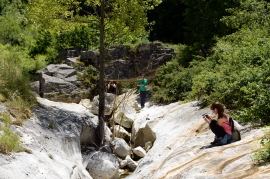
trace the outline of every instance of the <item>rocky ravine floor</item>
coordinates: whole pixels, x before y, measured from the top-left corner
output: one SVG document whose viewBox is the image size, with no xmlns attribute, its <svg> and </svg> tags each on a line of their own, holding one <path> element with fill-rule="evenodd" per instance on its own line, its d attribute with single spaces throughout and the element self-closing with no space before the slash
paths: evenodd
<svg viewBox="0 0 270 179">
<path fill-rule="evenodd" d="M 193 102 L 184 104 L 174 103 L 164 106 L 148 105 L 137 114 L 134 125 L 143 125 L 148 124 L 156 134 L 157 138 L 153 146 L 146 155 L 140 162 L 134 173 L 125 178 L 130 179 L 235 179 L 239 178 L 254 179 L 260 179 L 270 178 L 270 165 L 258 167 L 254 166 L 250 158 L 259 147 L 256 143 L 257 139 L 263 135 L 262 129 L 251 129 L 245 126 L 241 132 L 242 136 L 242 140 L 228 145 L 211 148 L 206 148 L 213 139 L 214 135 L 210 131 L 208 127 L 204 122 L 201 115 L 205 113 L 210 113 L 209 109 L 200 109 L 196 106 L 196 102 Z M 23 152 L 9 155 L 0 155 L 0 179 L 88 179 L 92 178 L 85 169 L 75 136 L 71 132 L 69 137 L 60 136 L 42 125 L 37 116 L 27 121 L 22 127 L 14 126 L 14 130 L 18 132 L 21 137 L 23 145 L 33 152 L 30 154 Z M 87 112 L 82 109 L 76 104 L 77 110 L 69 105 L 67 108 L 79 115 Z"/>
<path fill-rule="evenodd" d="M 142 110 L 138 118 L 143 120 L 147 117 L 149 122 L 148 123 L 157 135 L 157 139 L 151 149 L 139 164 L 134 173 L 127 177 L 127 179 L 213 179 L 235 179 L 239 178 L 254 179 L 260 179 L 270 178 L 270 165 L 259 167 L 254 166 L 251 157 L 258 148 L 257 141 L 263 134 L 261 129 L 252 129 L 246 126 L 241 129 L 242 140 L 227 145 L 211 148 L 207 148 L 214 137 L 209 128 L 202 118 L 202 114 L 207 113 L 211 114 L 209 109 L 199 109 L 194 102 L 180 105 L 175 103 L 165 106 L 153 106 Z"/>
</svg>

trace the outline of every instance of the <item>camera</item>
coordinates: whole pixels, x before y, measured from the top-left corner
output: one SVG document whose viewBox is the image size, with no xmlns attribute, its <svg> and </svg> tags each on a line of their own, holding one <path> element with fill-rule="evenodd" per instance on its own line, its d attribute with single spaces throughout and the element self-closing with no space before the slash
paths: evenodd
<svg viewBox="0 0 270 179">
<path fill-rule="evenodd" d="M 209 118 L 209 115 L 205 113 L 205 114 L 202 115 L 204 119 L 205 118 Z"/>
</svg>

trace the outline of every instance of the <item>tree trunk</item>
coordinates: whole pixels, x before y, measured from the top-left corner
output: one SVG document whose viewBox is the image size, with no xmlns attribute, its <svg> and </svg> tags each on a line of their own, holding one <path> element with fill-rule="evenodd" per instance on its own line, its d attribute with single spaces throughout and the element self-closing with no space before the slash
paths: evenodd
<svg viewBox="0 0 270 179">
<path fill-rule="evenodd" d="M 104 13 L 105 15 L 104 8 L 104 0 L 101 0 L 101 9 L 100 28 L 100 63 L 100 67 L 99 72 L 100 70 L 99 79 L 99 89 L 100 87 L 99 94 L 99 132 L 99 146 L 103 146 L 105 132 L 104 131 L 105 124 L 104 119 L 105 102 L 105 98 L 104 75 L 104 60 L 105 56 L 104 39 Z"/>
</svg>

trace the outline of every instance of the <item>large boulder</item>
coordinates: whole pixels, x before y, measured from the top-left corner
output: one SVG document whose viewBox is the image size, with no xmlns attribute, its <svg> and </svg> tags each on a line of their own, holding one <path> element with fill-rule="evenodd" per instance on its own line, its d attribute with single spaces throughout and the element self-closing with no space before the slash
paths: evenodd
<svg viewBox="0 0 270 179">
<path fill-rule="evenodd" d="M 114 108 L 114 104 L 116 96 L 117 95 L 115 95 L 111 93 L 105 93 L 105 109 L 104 114 L 107 115 L 111 115 Z M 99 111 L 99 96 L 95 96 L 93 99 L 93 100 L 91 104 L 90 111 L 94 114 L 98 115 Z"/>
<path fill-rule="evenodd" d="M 130 154 L 130 148 L 129 146 L 124 139 L 120 138 L 115 138 L 113 142 L 112 140 L 113 152 L 113 153 L 120 157 L 124 158 L 125 157 Z"/>
<path fill-rule="evenodd" d="M 54 101 L 63 102 L 74 102 L 78 103 L 81 99 L 86 98 L 89 92 L 81 83 L 77 78 L 75 69 L 74 68 L 65 64 L 51 64 L 42 70 L 38 71 L 40 84 L 39 91 L 40 96 Z"/>
<path fill-rule="evenodd" d="M 122 126 L 126 128 L 132 128 L 133 123 L 136 116 L 136 110 L 129 105 L 129 104 L 124 101 L 120 104 L 120 105 L 115 113 L 115 119 L 114 117 L 115 122 Z"/>
<path fill-rule="evenodd" d="M 138 130 L 135 134 L 133 132 L 134 136 L 134 147 L 143 146 L 145 146 L 146 143 L 150 141 L 152 143 L 154 143 L 156 139 L 156 135 L 155 134 L 151 128 L 147 123 L 146 125 Z"/>
<path fill-rule="evenodd" d="M 119 170 L 119 164 L 117 158 L 112 154 L 101 152 L 97 151 L 99 152 L 94 152 L 88 159 L 86 168 L 87 170 L 94 179 L 118 179 L 120 178 L 118 170 Z"/>
</svg>

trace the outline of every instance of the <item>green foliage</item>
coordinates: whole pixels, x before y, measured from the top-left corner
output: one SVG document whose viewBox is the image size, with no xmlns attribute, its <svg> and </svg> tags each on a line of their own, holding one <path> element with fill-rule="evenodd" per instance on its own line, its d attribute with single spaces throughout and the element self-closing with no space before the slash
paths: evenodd
<svg viewBox="0 0 270 179">
<path fill-rule="evenodd" d="M 19 140 L 19 136 L 13 133 L 9 128 L 11 124 L 11 120 L 9 116 L 9 114 L 5 113 L 1 113 L 0 116 L 0 121 L 4 122 L 5 126 L 4 126 L 0 129 L 3 131 L 3 135 L 1 135 L 0 140 L 0 153 L 7 154 L 8 154 L 11 152 L 16 152 L 20 149 Z"/>
<path fill-rule="evenodd" d="M 15 152 L 19 151 L 20 147 L 19 142 L 19 136 L 13 133 L 13 132 L 6 128 L 5 130 L 4 128 L 4 133 L 0 138 L 0 153 L 7 154 L 9 154 L 11 152 Z"/>
<path fill-rule="evenodd" d="M 35 99 L 33 99 L 32 104 L 27 101 L 26 100 L 21 98 L 22 97 L 17 95 L 19 94 L 14 94 L 10 97 L 11 98 L 7 100 L 6 104 L 8 108 L 8 111 L 18 120 L 11 124 L 13 124 L 17 125 L 22 126 L 22 121 L 31 117 L 32 111 L 31 113 L 31 108 L 33 104 Z"/>
<path fill-rule="evenodd" d="M 10 43 L 8 44 L 16 45 L 20 44 L 21 38 L 21 30 L 20 25 L 18 21 L 12 17 L 4 16 L 6 17 L 0 16 L 0 23 L 2 27 L 0 29 L 0 42 L 4 44 Z"/>
<path fill-rule="evenodd" d="M 46 53 L 46 49 L 50 46 L 52 42 L 52 38 L 53 38 L 51 34 L 50 33 L 50 32 L 42 30 L 43 31 L 39 31 L 35 41 L 35 44 L 33 44 L 30 51 L 29 52 L 29 53 L 31 57 L 35 57 L 35 55 L 40 54 L 44 54 Z"/>
<path fill-rule="evenodd" d="M 36 39 L 32 44 L 30 48 L 29 55 L 37 60 L 37 62 L 35 70 L 39 70 L 40 68 L 41 67 L 47 64 L 54 63 L 55 61 L 55 59 L 58 53 L 57 49 L 55 46 L 55 41 L 56 35 L 52 35 L 49 31 L 41 30 L 43 31 L 39 31 L 36 36 Z"/>
<path fill-rule="evenodd" d="M 137 86 L 137 81 L 119 81 L 116 83 L 117 89 L 117 95 L 119 95 L 128 91 L 130 90 L 128 89 L 135 89 Z"/>
<path fill-rule="evenodd" d="M 85 67 L 83 71 L 84 72 L 78 72 L 77 75 L 79 80 L 83 82 L 82 83 L 87 87 L 91 87 L 89 88 L 94 89 L 97 87 L 98 81 L 98 77 L 99 73 L 98 69 L 97 69 L 91 65 L 90 65 L 86 67 Z"/>
<path fill-rule="evenodd" d="M 0 54 L 0 75 L 1 79 L 0 84 L 0 93 L 7 97 L 8 99 L 12 99 L 14 96 L 19 96 L 26 101 L 31 105 L 35 103 L 35 101 L 36 101 L 34 96 L 30 90 L 30 82 L 28 74 L 28 70 L 29 71 L 35 68 L 35 62 L 32 61 L 34 60 L 29 59 L 25 53 L 21 52 L 19 48 L 15 48 L 8 45 L 4 46 L 0 46 L 1 51 Z"/>
<path fill-rule="evenodd" d="M 268 164 L 270 161 L 270 127 L 268 126 L 266 128 L 265 126 L 264 132 L 265 134 L 262 138 L 259 143 L 261 148 L 258 152 L 256 152 L 254 156 L 252 156 L 253 161 L 257 163 L 258 164 Z"/>
<path fill-rule="evenodd" d="M 1 26 L 0 31 L 0 42 L 4 44 L 10 43 L 8 44 L 16 45 L 20 44 L 23 38 L 22 37 L 22 33 L 21 24 L 20 26 L 22 16 L 18 10 L 18 9 L 11 10 L 10 8 L 11 6 L 10 4 L 5 6 L 2 13 L 4 14 L 0 16 L 0 22 Z"/>
<path fill-rule="evenodd" d="M 84 1 L 74 1 L 66 0 L 62 1 L 44 0 L 39 0 L 37 1 L 29 1 L 27 8 L 27 14 L 29 18 L 33 23 L 34 27 L 39 29 L 43 28 L 49 31 L 53 34 L 59 35 L 59 42 L 64 42 L 63 47 L 65 48 L 70 45 L 84 48 L 94 44 L 99 40 L 98 36 L 100 35 L 99 31 L 100 23 L 100 2 L 92 0 Z M 152 9 L 161 1 L 157 0 L 152 0 L 144 1 L 136 0 L 131 2 L 129 1 L 118 0 L 116 1 L 105 1 L 105 37 L 105 43 L 108 45 L 128 42 L 133 43 L 139 39 L 137 38 L 143 38 L 148 36 L 148 32 L 145 31 L 145 26 L 147 23 L 147 18 L 146 14 L 148 10 Z"/>
<path fill-rule="evenodd" d="M 196 53 L 195 48 L 184 45 L 178 44 L 180 45 L 168 45 L 176 50 L 176 55 L 173 60 L 169 62 L 165 65 L 159 68 L 153 81 L 153 89 L 154 93 L 153 94 L 152 99 L 161 102 L 172 102 L 180 100 L 184 100 L 188 98 L 190 92 L 192 89 L 193 81 L 193 77 L 200 73 L 208 68 L 212 67 L 205 62 L 205 58 L 199 55 L 192 55 Z M 197 91 L 196 94 L 191 97 L 193 98 L 198 97 Z M 190 64 L 189 61 L 193 61 Z"/>
<path fill-rule="evenodd" d="M 176 44 L 185 42 L 184 41 L 184 33 L 185 25 L 184 18 L 185 6 L 182 1 L 176 0 L 163 0 L 161 4 L 160 4 L 148 13 L 148 21 L 153 23 L 153 24 L 150 31 L 150 38 L 149 36 L 150 41 L 158 40 L 163 42 L 166 43 L 171 43 Z"/>
<path fill-rule="evenodd" d="M 221 37 L 228 34 L 232 33 L 234 30 L 220 22 L 220 19 L 225 16 L 227 16 L 230 14 L 225 10 L 228 8 L 238 7 L 238 1 L 232 0 L 227 1 L 219 0 L 211 0 L 207 1 L 195 0 L 181 0 L 184 4 L 186 6 L 184 15 L 185 19 L 186 26 L 185 33 L 185 40 L 187 44 L 193 44 L 197 42 L 206 45 L 207 48 L 212 46 L 214 41 L 214 37 Z"/>
<path fill-rule="evenodd" d="M 32 34 L 28 29 L 27 31 L 26 26 L 27 20 L 24 15 L 25 1 L 23 0 L 15 0 L 11 1 L 7 0 L 8 1 L 4 0 L 0 2 L 0 14 L 1 12 L 0 21 L 1 26 L 0 31 L 0 43 L 4 44 L 19 45 L 22 47 L 27 47 L 30 43 L 32 39 Z"/>
<path fill-rule="evenodd" d="M 186 97 L 186 93 L 191 90 L 192 83 L 191 78 L 192 80 L 193 71 L 189 70 L 190 69 L 185 69 L 179 65 L 176 59 L 174 59 L 166 64 L 166 65 L 159 68 L 155 77 L 153 81 L 152 90 L 156 92 L 152 95 L 152 100 L 166 103 L 184 99 Z"/>
<path fill-rule="evenodd" d="M 270 60 L 269 51 L 270 42 L 269 35 L 269 24 L 267 20 L 270 16 L 268 6 L 265 5 L 265 2 L 258 1 L 254 2 L 249 1 L 241 3 L 241 7 L 236 9 L 229 9 L 234 15 L 223 18 L 223 22 L 232 24 L 240 19 L 231 18 L 240 16 L 248 18 L 241 21 L 246 25 L 241 25 L 241 29 L 230 35 L 225 36 L 218 40 L 217 44 L 212 50 L 212 55 L 207 58 L 200 56 L 189 56 L 185 54 L 194 54 L 194 51 L 188 47 L 182 47 L 182 50 L 178 50 L 181 54 L 176 57 L 173 61 L 168 63 L 159 69 L 156 77 L 154 89 L 155 93 L 153 97 L 163 102 L 169 102 L 186 99 L 199 99 L 206 105 L 216 101 L 224 103 L 227 108 L 235 110 L 234 114 L 237 119 L 246 122 L 250 122 L 257 123 L 262 125 L 270 122 L 267 115 L 269 112 L 269 78 L 270 74 L 269 69 Z M 181 63 L 188 60 L 182 60 L 182 56 L 192 59 L 188 68 L 182 68 Z M 253 19 L 250 22 L 249 18 Z"/>
<path fill-rule="evenodd" d="M 36 64 L 35 70 L 39 70 L 43 68 L 45 68 L 48 63 L 47 60 L 47 56 L 45 55 L 37 55 L 35 56 Z"/>
<path fill-rule="evenodd" d="M 63 32 L 56 36 L 56 45 L 55 45 L 58 50 L 69 49 L 73 48 L 74 49 L 80 48 L 81 49 L 94 49 L 98 47 L 99 45 L 99 37 L 98 24 L 94 23 L 93 24 L 85 25 L 81 25 L 75 26 L 75 29 L 70 29 L 69 31 Z"/>
<path fill-rule="evenodd" d="M 51 122 L 50 124 L 49 122 L 49 128 L 54 129 L 55 129 L 55 122 Z"/>
</svg>

